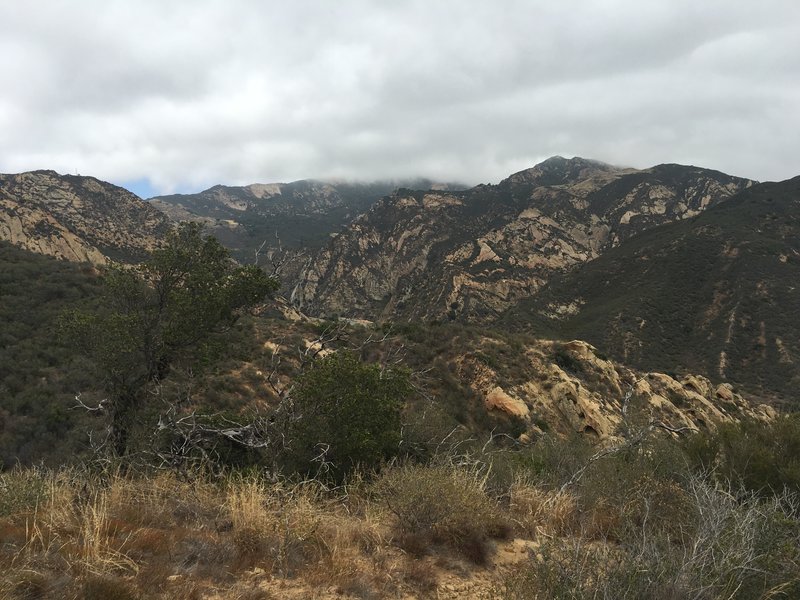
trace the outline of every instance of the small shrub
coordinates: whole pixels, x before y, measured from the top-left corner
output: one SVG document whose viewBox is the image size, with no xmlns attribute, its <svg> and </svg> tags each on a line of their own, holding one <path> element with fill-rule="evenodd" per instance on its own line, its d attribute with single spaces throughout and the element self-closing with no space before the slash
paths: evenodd
<svg viewBox="0 0 800 600">
<path fill-rule="evenodd" d="M 669 595 L 655 573 L 644 571 L 636 572 L 637 564 L 624 552 L 614 551 L 608 546 L 590 547 L 582 538 L 572 542 L 548 541 L 540 548 L 538 557 L 532 557 L 528 563 L 508 573 L 493 591 L 492 597 L 505 600 L 549 600 L 553 598 L 575 600 L 587 598 L 607 598 L 617 600 L 658 600 L 681 597 Z"/>
<path fill-rule="evenodd" d="M 547 488 L 559 488 L 573 477 L 575 473 L 583 467 L 595 449 L 587 440 L 585 436 L 578 434 L 565 438 L 552 434 L 547 434 L 538 439 L 536 443 L 523 449 L 519 454 L 517 472 L 521 475 Z"/>
<path fill-rule="evenodd" d="M 485 494 L 483 478 L 476 471 L 467 471 L 447 466 L 402 466 L 394 469 L 382 475 L 376 486 L 376 490 L 396 519 L 395 525 L 399 540 L 421 554 L 427 544 L 443 544 L 455 549 L 477 564 L 482 564 L 487 561 L 489 551 L 488 540 L 493 537 L 500 537 L 508 534 L 510 523 L 501 515 L 498 505 Z"/>
<path fill-rule="evenodd" d="M 530 539 L 535 539 L 542 533 L 550 535 L 563 535 L 578 529 L 578 512 L 576 499 L 571 493 L 558 491 L 548 491 L 537 487 L 522 479 L 518 479 L 511 487 L 509 501 L 509 512 L 520 534 Z"/>
<path fill-rule="evenodd" d="M 769 424 L 753 420 L 746 420 L 739 423 L 728 423 L 720 425 L 715 433 L 705 433 L 692 436 L 684 445 L 685 452 L 693 467 L 701 472 L 713 471 L 721 478 L 743 485 L 746 489 L 767 495 L 780 492 L 785 488 L 800 493 L 800 413 L 780 417 Z"/>
<path fill-rule="evenodd" d="M 45 499 L 47 488 L 43 474 L 36 469 L 24 470 L 20 469 L 0 474 L 0 517 L 7 516 L 22 512 L 33 511 L 39 503 Z"/>
<path fill-rule="evenodd" d="M 244 568 L 261 565 L 273 572 L 285 576 L 291 576 L 301 568 L 317 559 L 319 548 L 315 534 L 320 522 L 320 516 L 309 497 L 312 492 L 299 486 L 290 490 L 274 485 L 270 490 L 255 480 L 232 483 L 228 498 L 228 508 L 231 515 L 233 544 L 236 550 L 235 567 Z"/>
<path fill-rule="evenodd" d="M 800 523 L 797 519 L 797 497 L 787 493 L 775 498 L 761 499 L 752 494 L 737 497 L 734 489 L 694 477 L 687 480 L 685 491 L 695 523 L 682 539 L 673 538 L 669 532 L 629 529 L 614 543 L 593 540 L 584 532 L 572 538 L 552 538 L 543 544 L 535 557 L 509 574 L 491 596 L 513 600 L 561 598 L 607 598 L 636 600 L 737 598 L 796 598 L 800 592 L 800 572 L 797 567 L 800 556 Z M 630 489 L 628 494 L 634 498 L 641 492 Z"/>
<path fill-rule="evenodd" d="M 564 371 L 574 375 L 577 375 L 583 372 L 583 366 L 580 360 L 576 359 L 569 351 L 562 346 L 559 346 L 553 353 L 553 361 Z"/>
<path fill-rule="evenodd" d="M 550 430 L 550 426 L 547 420 L 542 417 L 538 415 L 534 415 L 531 419 L 534 425 L 538 427 L 542 431 L 546 433 Z"/>
<path fill-rule="evenodd" d="M 588 534 L 596 538 L 623 539 L 630 530 L 637 531 L 645 527 L 649 533 L 667 533 L 676 538 L 685 537 L 692 527 L 693 512 L 690 499 L 681 485 L 681 479 L 686 473 L 683 458 L 673 442 L 652 439 L 641 446 L 630 447 L 592 462 L 575 488 L 583 516 L 583 524 Z"/>
</svg>

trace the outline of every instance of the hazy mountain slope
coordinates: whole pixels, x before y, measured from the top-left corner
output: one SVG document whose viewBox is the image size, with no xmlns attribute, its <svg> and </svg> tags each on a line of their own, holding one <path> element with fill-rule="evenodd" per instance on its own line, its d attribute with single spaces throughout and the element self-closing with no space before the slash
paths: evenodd
<svg viewBox="0 0 800 600">
<path fill-rule="evenodd" d="M 276 245 L 276 233 L 282 245 L 289 248 L 316 248 L 325 244 L 331 234 L 339 229 L 382 197 L 403 186 L 427 189 L 434 187 L 450 188 L 459 186 L 452 184 L 436 184 L 430 180 L 419 179 L 401 182 L 352 183 L 303 180 L 290 183 L 255 184 L 244 186 L 215 186 L 197 194 L 178 194 L 151 198 L 150 203 L 175 221 L 198 220 L 207 223 L 214 234 L 241 260 L 252 260 L 255 250 L 266 240 L 268 245 Z"/>
<path fill-rule="evenodd" d="M 526 301 L 503 317 L 504 322 L 515 329 L 522 327 L 534 332 L 586 339 L 616 358 L 642 368 L 699 372 L 738 383 L 750 390 L 796 398 L 800 379 L 800 184 L 800 177 L 783 182 L 759 184 L 690 220 L 659 227 L 631 239 L 601 257 L 557 279 L 536 298 Z"/>
<path fill-rule="evenodd" d="M 53 171 L 35 171 L 12 175 L 0 175 L 0 240 L 6 240 L 17 246 L 43 254 L 72 261 L 87 261 L 97 264 L 106 263 L 108 259 L 128 261 L 141 259 L 172 226 L 164 215 L 127 190 L 91 177 L 60 175 Z"/>
<path fill-rule="evenodd" d="M 620 242 L 650 227 L 695 215 L 753 183 L 706 169 L 676 165 L 662 165 L 641 171 L 617 168 L 595 161 L 554 157 L 532 168 L 513 175 L 497 185 L 482 185 L 463 192 L 425 192 L 402 190 L 376 204 L 347 227 L 310 260 L 292 297 L 295 304 L 311 313 L 393 319 L 488 319 L 536 292 L 553 274 L 593 259 Z"/>
</svg>

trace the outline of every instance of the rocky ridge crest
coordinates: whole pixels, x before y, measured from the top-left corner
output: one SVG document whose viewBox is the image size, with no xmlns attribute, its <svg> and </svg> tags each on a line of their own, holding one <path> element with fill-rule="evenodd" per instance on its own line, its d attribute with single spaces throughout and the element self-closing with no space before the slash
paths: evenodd
<svg viewBox="0 0 800 600">
<path fill-rule="evenodd" d="M 172 227 L 164 215 L 127 190 L 91 177 L 60 175 L 53 171 L 34 171 L 18 174 L 0 175 L 0 238 L 28 250 L 70 261 L 105 264 L 112 260 L 127 262 L 142 259 Z"/>
<path fill-rule="evenodd" d="M 496 185 L 483 185 L 461 192 L 399 190 L 356 219 L 309 260 L 291 297 L 296 306 L 312 314 L 351 316 L 382 320 L 452 319 L 479 321 L 491 319 L 523 298 L 533 295 L 555 274 L 591 260 L 630 237 L 655 226 L 691 217 L 752 185 L 752 181 L 701 168 L 677 165 L 660 165 L 644 170 L 620 168 L 587 159 L 554 157 L 530 169 L 516 173 Z"/>
</svg>

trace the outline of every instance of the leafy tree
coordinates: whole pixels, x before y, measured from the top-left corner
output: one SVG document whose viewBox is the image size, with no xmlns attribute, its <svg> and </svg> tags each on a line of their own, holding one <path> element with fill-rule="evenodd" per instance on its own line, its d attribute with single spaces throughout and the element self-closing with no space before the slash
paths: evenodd
<svg viewBox="0 0 800 600">
<path fill-rule="evenodd" d="M 105 376 L 104 384 L 108 397 L 104 406 L 110 414 L 112 443 L 117 456 L 127 452 L 131 429 L 145 402 L 148 386 L 163 379 L 177 362 L 196 364 L 207 357 L 211 336 L 234 323 L 243 310 L 256 304 L 277 289 L 278 283 L 256 266 L 237 266 L 227 251 L 214 237 L 204 235 L 203 227 L 192 222 L 182 225 L 168 236 L 164 246 L 154 251 L 150 259 L 135 267 L 111 267 L 105 278 L 103 307 L 98 312 L 72 311 L 62 321 L 63 328 L 76 343 L 79 349 L 94 360 Z"/>
<path fill-rule="evenodd" d="M 412 390 L 407 371 L 363 362 L 352 352 L 340 351 L 316 361 L 313 368 L 302 375 L 293 390 L 292 397 L 296 417 L 291 428 L 291 459 L 298 470 L 308 472 L 321 462 L 329 466 L 334 478 L 341 478 L 355 466 L 372 467 L 398 453 L 401 440 L 401 411 L 405 400 Z"/>
</svg>

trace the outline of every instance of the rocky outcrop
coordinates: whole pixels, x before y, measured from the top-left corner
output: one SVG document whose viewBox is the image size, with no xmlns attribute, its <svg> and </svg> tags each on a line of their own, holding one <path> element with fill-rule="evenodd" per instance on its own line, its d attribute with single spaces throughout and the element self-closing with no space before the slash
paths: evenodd
<svg viewBox="0 0 800 600">
<path fill-rule="evenodd" d="M 171 225 L 164 215 L 127 190 L 91 177 L 60 175 L 52 171 L 37 171 L 11 175 L 0 175 L 0 238 L 28 250 L 70 261 L 104 264 L 110 260 L 135 261 L 144 257 L 170 229 Z"/>
<path fill-rule="evenodd" d="M 496 386 L 487 394 L 485 400 L 486 408 L 490 410 L 498 410 L 513 416 L 523 418 L 527 417 L 530 411 L 526 403 L 518 398 L 513 397 L 508 394 L 500 387 Z"/>
<path fill-rule="evenodd" d="M 517 436 L 520 442 L 534 441 L 545 432 L 563 435 L 581 434 L 601 444 L 611 443 L 652 426 L 665 426 L 681 433 L 714 430 L 719 424 L 749 418 L 768 421 L 776 417 L 775 410 L 727 383 L 696 375 L 676 376 L 634 369 L 607 357 L 586 341 L 575 340 L 564 342 L 499 332 L 487 328 L 440 325 L 430 329 L 417 325 L 388 328 L 367 323 L 348 325 L 339 322 L 336 335 L 320 347 L 319 331 L 331 326 L 299 313 L 286 317 L 281 309 L 270 309 L 271 316 L 258 327 L 266 354 L 252 365 L 274 365 L 283 390 L 292 384 L 302 367 L 303 356 L 317 351 L 369 346 L 369 358 L 403 365 L 411 371 L 417 392 L 409 397 L 405 413 L 424 433 L 426 439 L 440 441 L 459 428 L 480 439 L 491 431 Z M 280 402 L 267 373 L 261 372 L 261 382 L 248 401 L 255 404 Z"/>
<path fill-rule="evenodd" d="M 477 346 L 456 360 L 459 376 L 484 398 L 485 410 L 521 420 L 526 426 L 525 440 L 533 439 L 545 429 L 564 434 L 579 433 L 591 436 L 601 442 L 613 442 L 625 431 L 653 425 L 663 425 L 678 432 L 712 430 L 720 424 L 746 417 L 767 420 L 775 418 L 777 412 L 770 406 L 751 403 L 726 383 L 715 385 L 703 376 L 688 375 L 678 379 L 662 373 L 642 373 L 600 356 L 594 347 L 583 341 L 559 342 L 542 340 L 530 343 L 514 358 L 513 379 L 508 378 L 506 365 L 487 366 L 485 357 L 499 342 L 485 337 Z"/>
<path fill-rule="evenodd" d="M 628 238 L 657 225 L 688 218 L 728 198 L 753 182 L 704 169 L 675 165 L 663 165 L 640 171 L 615 167 L 594 161 L 556 157 L 512 176 L 497 185 L 484 185 L 462 192 L 427 192 L 402 190 L 381 201 L 343 230 L 308 262 L 291 297 L 297 306 L 313 314 L 353 316 L 375 319 L 490 319 L 522 298 L 533 295 L 552 275 L 593 259 Z"/>
</svg>

